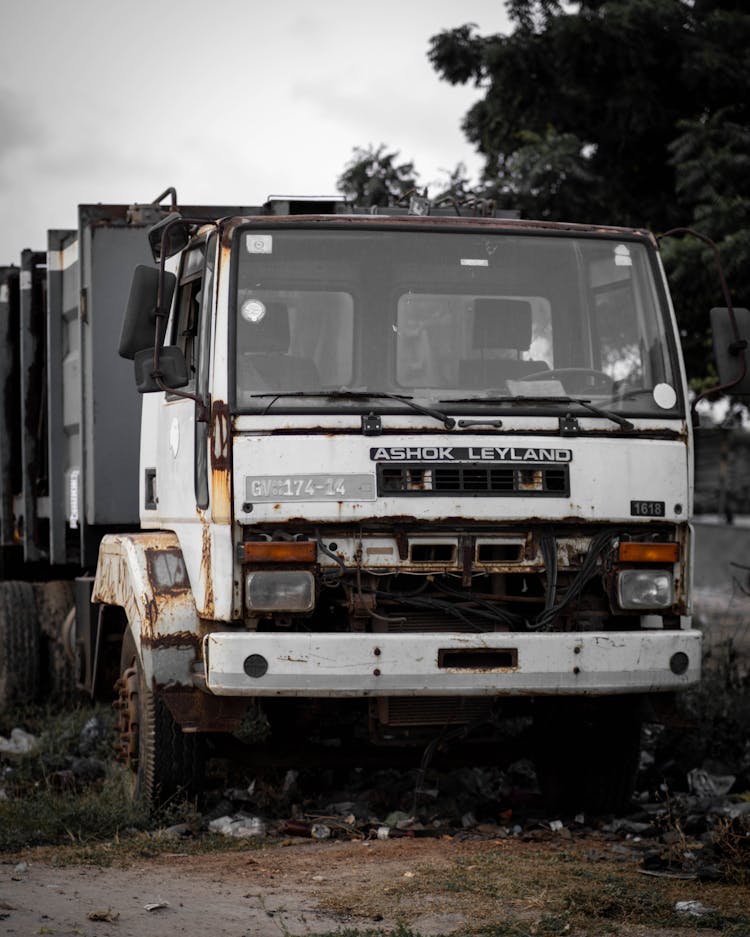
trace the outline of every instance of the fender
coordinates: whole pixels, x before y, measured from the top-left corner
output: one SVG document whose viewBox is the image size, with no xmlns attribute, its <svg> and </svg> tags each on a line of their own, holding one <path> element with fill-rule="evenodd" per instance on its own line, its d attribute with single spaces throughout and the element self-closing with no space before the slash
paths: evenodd
<svg viewBox="0 0 750 937">
<path fill-rule="evenodd" d="M 173 532 L 160 531 L 106 535 L 101 542 L 91 602 L 123 608 L 142 662 L 146 680 L 152 685 L 193 687 L 192 666 L 199 654 L 202 630 L 178 538 Z"/>
</svg>

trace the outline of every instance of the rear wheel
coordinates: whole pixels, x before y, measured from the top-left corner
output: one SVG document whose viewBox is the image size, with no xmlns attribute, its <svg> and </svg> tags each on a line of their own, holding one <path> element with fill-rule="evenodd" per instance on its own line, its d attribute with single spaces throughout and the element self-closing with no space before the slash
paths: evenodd
<svg viewBox="0 0 750 937">
<path fill-rule="evenodd" d="M 44 646 L 42 656 L 44 672 L 45 696 L 55 703 L 71 703 L 77 695 L 75 685 L 74 658 L 70 649 L 70 640 L 65 631 L 72 625 L 71 616 L 75 615 L 73 588 L 71 583 L 66 581 L 51 581 L 35 585 L 36 602 L 41 638 Z"/>
<path fill-rule="evenodd" d="M 549 808 L 561 812 L 615 813 L 628 809 L 639 761 L 642 706 L 638 696 L 622 696 L 578 699 L 537 699 L 535 717 L 536 765 L 542 792 Z"/>
<path fill-rule="evenodd" d="M 183 733 L 162 699 L 147 686 L 132 632 L 128 628 L 123 644 L 121 660 L 121 673 L 116 685 L 118 698 L 115 704 L 119 711 L 120 757 L 131 773 L 131 797 L 153 812 L 171 801 L 195 798 L 200 791 L 203 771 L 202 746 L 200 736 Z"/>
<path fill-rule="evenodd" d="M 39 626 L 33 585 L 23 582 L 11 581 L 0 583 L 0 710 L 12 704 L 27 704 L 38 699 L 40 688 L 40 643 Z"/>
</svg>

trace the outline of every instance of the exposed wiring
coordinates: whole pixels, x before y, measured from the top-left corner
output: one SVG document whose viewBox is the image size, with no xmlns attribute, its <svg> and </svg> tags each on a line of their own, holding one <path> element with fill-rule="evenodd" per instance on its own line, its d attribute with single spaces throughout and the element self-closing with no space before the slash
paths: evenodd
<svg viewBox="0 0 750 937">
<path fill-rule="evenodd" d="M 554 622 L 564 608 L 572 601 L 580 596 L 588 582 L 596 575 L 598 560 L 610 547 L 617 535 L 616 531 L 610 529 L 602 532 L 592 539 L 589 548 L 579 571 L 566 591 L 558 602 L 545 610 L 528 624 L 528 628 L 533 631 L 546 631 L 550 630 Z"/>
</svg>

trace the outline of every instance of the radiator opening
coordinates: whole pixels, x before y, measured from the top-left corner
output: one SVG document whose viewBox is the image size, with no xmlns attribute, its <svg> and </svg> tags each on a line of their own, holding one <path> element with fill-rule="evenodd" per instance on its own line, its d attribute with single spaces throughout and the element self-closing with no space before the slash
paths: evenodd
<svg viewBox="0 0 750 937">
<path fill-rule="evenodd" d="M 419 544 L 413 543 L 411 546 L 411 560 L 414 562 L 452 562 L 455 558 L 455 545 L 447 543 L 427 543 Z"/>
<path fill-rule="evenodd" d="M 477 561 L 481 563 L 491 563 L 518 562 L 522 559 L 523 553 L 523 545 L 516 543 L 486 543 L 477 545 Z"/>
<path fill-rule="evenodd" d="M 438 649 L 438 667 L 448 669 L 479 670 L 495 670 L 516 668 L 518 661 L 517 649 L 495 649 L 478 648 L 474 649 Z"/>
</svg>

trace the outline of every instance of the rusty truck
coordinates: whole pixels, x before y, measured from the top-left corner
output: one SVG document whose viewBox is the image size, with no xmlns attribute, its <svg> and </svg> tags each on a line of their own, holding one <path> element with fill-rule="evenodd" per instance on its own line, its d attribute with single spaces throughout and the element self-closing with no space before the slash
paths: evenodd
<svg viewBox="0 0 750 937">
<path fill-rule="evenodd" d="M 66 295 L 67 247 L 52 240 L 46 256 L 48 412 L 24 414 L 14 428 L 47 471 L 27 479 L 30 449 L 23 448 L 21 495 L 3 500 L 3 535 L 25 559 L 71 569 L 76 603 L 61 636 L 79 686 L 99 695 L 115 691 L 122 745 L 134 795 L 153 807 L 176 794 L 200 791 L 208 746 L 218 739 L 335 739 L 338 745 L 423 746 L 433 739 L 481 739 L 502 754 L 504 723 L 531 725 L 541 790 L 556 805 L 609 811 L 627 801 L 637 765 L 644 707 L 700 680 L 701 636 L 691 623 L 692 424 L 677 327 L 656 239 L 646 230 L 533 221 L 417 199 L 407 208 L 357 208 L 341 198 L 277 198 L 237 211 L 156 206 L 107 221 L 84 212 L 77 237 L 79 271 Z M 26 660 L 12 623 L 23 583 L 4 583 L 0 639 Z M 100 268 L 86 250 L 127 233 L 146 258 L 112 248 Z M 73 373 L 81 406 L 73 412 L 60 389 Z M 3 670 L 6 681 L 25 666 L 12 659 Z M 118 297 L 104 313 L 99 291 Z M 20 376 L 33 379 L 23 357 Z"/>
</svg>

